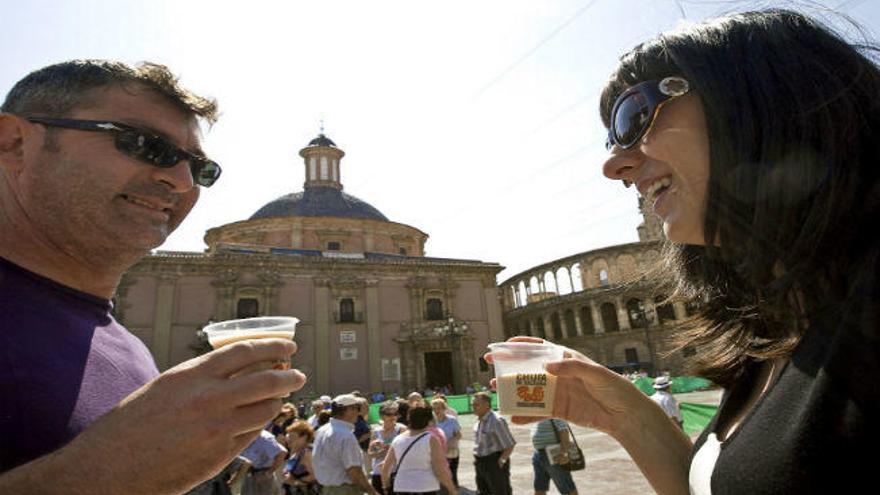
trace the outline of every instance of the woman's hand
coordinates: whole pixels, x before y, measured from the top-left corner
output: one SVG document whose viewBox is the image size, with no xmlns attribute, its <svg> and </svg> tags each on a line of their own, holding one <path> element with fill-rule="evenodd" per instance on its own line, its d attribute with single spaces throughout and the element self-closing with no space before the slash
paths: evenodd
<svg viewBox="0 0 880 495">
<path fill-rule="evenodd" d="M 565 348 L 563 360 L 549 363 L 545 366 L 547 371 L 557 376 L 557 382 L 552 416 L 578 425 L 597 429 L 615 437 L 644 407 L 652 407 L 653 403 L 637 388 L 628 380 L 576 351 Z M 512 422 L 520 424 L 538 421 L 545 418 L 536 417 L 512 416 Z M 515 342 L 541 343 L 545 340 L 529 337 L 516 337 L 509 340 Z M 491 352 L 484 357 L 488 362 L 492 362 Z"/>
</svg>

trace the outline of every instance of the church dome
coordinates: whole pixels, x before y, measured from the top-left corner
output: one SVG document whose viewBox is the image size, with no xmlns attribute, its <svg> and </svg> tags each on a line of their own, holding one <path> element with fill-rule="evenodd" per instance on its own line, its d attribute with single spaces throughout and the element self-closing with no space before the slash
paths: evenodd
<svg viewBox="0 0 880 495">
<path fill-rule="evenodd" d="M 319 136 L 313 139 L 309 142 L 308 146 L 329 146 L 336 147 L 335 143 L 330 139 L 322 133 Z"/>
<path fill-rule="evenodd" d="M 387 217 L 374 207 L 361 199 L 345 193 L 338 189 L 331 187 L 307 187 L 305 191 L 289 194 L 276 199 L 266 204 L 250 217 L 250 220 L 279 217 L 300 216 L 320 216 L 350 218 L 371 219 L 389 222 Z"/>
</svg>

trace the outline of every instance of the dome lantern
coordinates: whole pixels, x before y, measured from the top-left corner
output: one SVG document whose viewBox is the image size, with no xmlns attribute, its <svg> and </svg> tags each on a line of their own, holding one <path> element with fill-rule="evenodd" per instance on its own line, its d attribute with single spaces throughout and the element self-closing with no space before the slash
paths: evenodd
<svg viewBox="0 0 880 495">
<path fill-rule="evenodd" d="M 304 159 L 305 173 L 305 179 L 304 188 L 307 190 L 314 187 L 329 187 L 339 190 L 343 190 L 340 171 L 340 162 L 345 153 L 334 144 L 323 132 L 323 125 L 320 134 L 305 147 L 299 151 L 299 155 Z"/>
</svg>

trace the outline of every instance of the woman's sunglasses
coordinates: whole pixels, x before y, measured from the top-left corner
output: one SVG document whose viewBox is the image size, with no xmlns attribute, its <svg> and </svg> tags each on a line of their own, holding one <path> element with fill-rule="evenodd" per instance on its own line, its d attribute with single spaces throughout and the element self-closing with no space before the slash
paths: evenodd
<svg viewBox="0 0 880 495">
<path fill-rule="evenodd" d="M 221 174 L 221 168 L 217 163 L 202 156 L 191 153 L 171 143 L 166 139 L 151 132 L 124 124 L 110 121 L 44 118 L 33 117 L 26 120 L 51 127 L 113 133 L 116 147 L 122 153 L 139 160 L 160 168 L 171 168 L 184 159 L 189 161 L 191 174 L 195 183 L 204 187 L 209 187 L 214 184 Z"/>
<path fill-rule="evenodd" d="M 661 107 L 673 98 L 686 94 L 690 90 L 688 81 L 679 77 L 667 77 L 659 81 L 655 80 L 645 81 L 630 87 L 619 96 L 612 107 L 606 148 L 610 150 L 615 145 L 623 149 L 627 149 L 637 144 L 650 129 Z"/>
</svg>

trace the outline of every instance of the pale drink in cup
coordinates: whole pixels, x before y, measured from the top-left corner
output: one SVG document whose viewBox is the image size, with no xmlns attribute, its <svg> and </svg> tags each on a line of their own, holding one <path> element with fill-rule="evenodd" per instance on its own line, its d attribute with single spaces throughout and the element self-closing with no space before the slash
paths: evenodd
<svg viewBox="0 0 880 495">
<path fill-rule="evenodd" d="M 209 343 L 215 350 L 227 345 L 244 340 L 270 338 L 277 338 L 293 340 L 295 333 L 295 327 L 299 321 L 296 317 L 269 316 L 225 321 L 211 324 L 203 328 Z M 285 370 L 290 369 L 290 361 L 285 359 L 272 362 L 258 363 L 238 373 L 252 372 L 267 369 L 274 369 Z"/>
<path fill-rule="evenodd" d="M 563 348 L 549 343 L 505 342 L 489 344 L 495 369 L 497 394 L 500 414 L 508 415 L 542 417 L 552 415 L 556 389 L 557 377 L 544 369 L 544 363 L 561 360 L 563 356 Z"/>
</svg>

